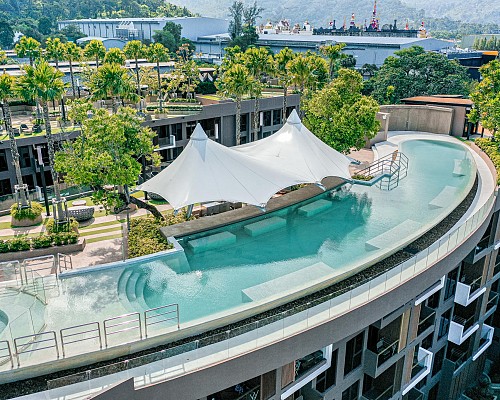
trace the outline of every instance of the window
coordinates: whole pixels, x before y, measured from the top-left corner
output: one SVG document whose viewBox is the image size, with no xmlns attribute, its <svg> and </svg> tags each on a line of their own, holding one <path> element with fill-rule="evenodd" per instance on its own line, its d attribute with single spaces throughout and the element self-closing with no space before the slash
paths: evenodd
<svg viewBox="0 0 500 400">
<path fill-rule="evenodd" d="M 364 332 L 362 332 L 350 340 L 346 344 L 346 350 L 344 370 L 344 376 L 351 372 L 353 370 L 361 365 L 363 349 L 364 336 Z"/>
<path fill-rule="evenodd" d="M 241 115 L 240 124 L 241 124 L 240 127 L 241 132 L 244 132 L 248 130 L 248 114 L 243 114 Z"/>
<path fill-rule="evenodd" d="M 438 400 L 439 384 L 439 382 L 437 382 L 429 391 L 428 395 L 427 400 Z"/>
<path fill-rule="evenodd" d="M 427 306 L 433 309 L 437 309 L 439 306 L 441 291 L 440 289 L 439 291 L 435 293 L 431 296 L 425 301 L 426 306 Z"/>
<path fill-rule="evenodd" d="M 178 141 L 182 140 L 182 124 L 180 123 L 175 123 L 177 124 L 172 124 L 170 127 L 170 134 L 176 137 L 174 138 Z"/>
<path fill-rule="evenodd" d="M 358 399 L 359 385 L 359 380 L 349 387 L 349 388 L 342 392 L 342 400 L 356 400 Z"/>
<path fill-rule="evenodd" d="M 186 131 L 187 139 L 189 139 L 194 130 L 196 126 L 196 121 L 191 121 L 193 122 L 187 122 L 186 125 Z"/>
<path fill-rule="evenodd" d="M 11 184 L 9 179 L 3 179 L 5 180 L 0 180 L 0 194 L 1 196 L 11 194 L 12 192 Z"/>
<path fill-rule="evenodd" d="M 432 370 L 432 376 L 434 376 L 438 373 L 439 373 L 442 367 L 446 349 L 446 345 L 436 353 L 435 356 L 433 363 Z"/>
<path fill-rule="evenodd" d="M 271 126 L 271 111 L 265 111 L 263 114 L 263 126 Z"/>
<path fill-rule="evenodd" d="M 276 110 L 273 110 L 273 125 L 280 125 L 282 122 L 282 110 L 280 109 Z"/>
<path fill-rule="evenodd" d="M 427 336 L 427 337 L 423 339 L 421 347 L 422 347 L 425 349 L 429 349 L 432 347 L 433 341 L 434 332 L 433 332 Z"/>
<path fill-rule="evenodd" d="M 8 165 L 6 155 L 6 153 L 4 149 L 0 150 L 0 171 L 8 171 Z"/>
<path fill-rule="evenodd" d="M 332 355 L 331 366 L 325 371 L 320 374 L 316 379 L 316 390 L 322 393 L 328 390 L 328 389 L 336 384 L 336 376 L 337 364 L 338 350 L 333 350 Z"/>
<path fill-rule="evenodd" d="M 453 296 L 455 293 L 456 286 L 458 278 L 458 274 L 459 268 L 457 267 L 448 274 L 446 282 L 445 293 L 445 300 L 446 300 Z"/>
<path fill-rule="evenodd" d="M 31 159 L 29 149 L 27 146 L 22 146 L 24 147 L 19 147 L 18 152 L 19 150 L 19 159 L 21 168 L 24 168 L 31 167 Z"/>
<path fill-rule="evenodd" d="M 448 309 L 441 317 L 438 335 L 438 339 L 440 339 L 446 335 L 447 335 L 449 328 L 451 316 L 451 309 Z"/>
</svg>

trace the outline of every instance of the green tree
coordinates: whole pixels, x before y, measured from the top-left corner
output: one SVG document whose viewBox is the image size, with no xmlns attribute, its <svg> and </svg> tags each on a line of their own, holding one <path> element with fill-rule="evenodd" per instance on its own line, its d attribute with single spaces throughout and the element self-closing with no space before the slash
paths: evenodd
<svg viewBox="0 0 500 400">
<path fill-rule="evenodd" d="M 262 83 L 263 78 L 272 71 L 273 65 L 273 59 L 266 48 L 261 47 L 259 48 L 250 48 L 245 51 L 244 58 L 244 63 L 250 73 L 254 79 L 253 89 L 254 105 L 254 119 L 253 124 L 254 140 L 258 140 L 259 120 L 259 113 L 260 109 L 259 104 L 259 98 L 261 94 L 263 86 Z"/>
<path fill-rule="evenodd" d="M 4 21 L 0 21 L 0 47 L 5 48 L 11 48 L 14 38 L 14 32 L 11 26 L 8 22 Z"/>
<path fill-rule="evenodd" d="M 243 96 L 248 95 L 252 89 L 254 84 L 254 80 L 245 66 L 238 64 L 234 64 L 227 70 L 223 74 L 220 80 L 215 83 L 220 94 L 226 97 L 234 98 L 236 105 L 236 145 L 241 144 L 241 103 Z"/>
<path fill-rule="evenodd" d="M 287 104 L 288 88 L 292 83 L 291 76 L 287 66 L 290 61 L 295 57 L 295 53 L 287 47 L 279 51 L 274 57 L 275 64 L 274 71 L 279 83 L 283 86 L 283 97 L 282 120 L 284 124 L 286 118 Z"/>
<path fill-rule="evenodd" d="M 482 79 L 475 87 L 469 96 L 474 103 L 474 107 L 468 117 L 471 122 L 481 122 L 482 126 L 495 133 L 496 140 L 500 140 L 498 133 L 500 130 L 500 60 L 494 60 L 480 68 Z"/>
<path fill-rule="evenodd" d="M 125 64 L 126 58 L 126 57 L 123 51 L 118 48 L 111 48 L 106 52 L 103 63 L 106 64 L 117 64 L 122 66 Z"/>
<path fill-rule="evenodd" d="M 173 22 L 167 21 L 165 25 L 161 31 L 156 31 L 153 35 L 153 41 L 163 44 L 166 48 L 173 49 L 177 49 L 181 44 L 181 40 L 182 26 Z"/>
<path fill-rule="evenodd" d="M 61 203 L 61 198 L 58 180 L 58 175 L 54 168 L 54 141 L 52 135 L 48 104 L 52 101 L 61 99 L 65 91 L 65 85 L 62 79 L 64 74 L 51 66 L 44 60 L 40 60 L 33 66 L 29 65 L 23 67 L 24 74 L 19 77 L 15 89 L 16 93 L 22 98 L 28 101 L 35 99 L 42 109 L 45 126 L 47 144 L 52 177 L 54 184 L 54 190 L 55 198 L 58 204 L 58 219 L 62 221 L 65 217 L 62 212 Z"/>
<path fill-rule="evenodd" d="M 339 44 L 321 46 L 319 50 L 321 54 L 325 56 L 328 60 L 329 70 L 329 74 L 331 80 L 336 76 L 338 70 L 341 66 L 341 62 L 342 58 L 347 56 L 341 52 L 346 47 L 346 43 L 337 43 Z"/>
<path fill-rule="evenodd" d="M 380 125 L 376 118 L 379 106 L 375 100 L 361 94 L 363 83 L 362 77 L 358 72 L 348 69 L 340 69 L 336 78 L 322 89 L 315 93 L 305 102 L 304 107 L 306 111 L 304 122 L 307 127 L 318 136 L 321 140 L 340 152 L 347 153 L 353 148 L 359 149 L 364 146 L 366 139 L 370 139 L 378 132 Z"/>
<path fill-rule="evenodd" d="M 102 42 L 96 39 L 92 40 L 88 43 L 87 44 L 84 49 L 84 54 L 86 58 L 92 59 L 96 61 L 96 68 L 99 68 L 99 61 L 104 59 L 104 58 L 106 54 L 106 49 Z"/>
<path fill-rule="evenodd" d="M 160 111 L 162 111 L 163 98 L 161 77 L 160 64 L 162 62 L 166 62 L 170 60 L 169 49 L 164 46 L 160 43 L 153 43 L 148 47 L 146 56 L 149 62 L 156 63 L 156 68 L 157 76 L 159 107 Z"/>
<path fill-rule="evenodd" d="M 15 46 L 15 51 L 18 56 L 22 58 L 27 57 L 29 60 L 30 66 L 33 66 L 35 60 L 40 57 L 41 53 L 40 43 L 36 40 L 30 37 L 23 36 Z"/>
<path fill-rule="evenodd" d="M 229 32 L 231 39 L 230 46 L 239 46 L 244 51 L 248 48 L 255 45 L 258 39 L 258 35 L 255 28 L 256 20 L 260 15 L 264 8 L 259 7 L 256 2 L 248 6 L 245 6 L 242 0 L 235 0 L 229 8 L 230 21 L 229 26 Z"/>
<path fill-rule="evenodd" d="M 82 32 L 81 31 L 77 25 L 67 25 L 62 29 L 58 32 L 63 35 L 67 38 L 67 41 L 75 42 L 76 40 L 87 36 Z"/>
<path fill-rule="evenodd" d="M 149 128 L 142 125 L 143 120 L 137 116 L 135 110 L 126 107 L 111 115 L 104 109 L 96 109 L 89 105 L 77 102 L 72 104 L 72 109 L 70 115 L 82 128 L 82 133 L 71 146 L 66 146 L 56 154 L 55 167 L 58 172 L 64 174 L 66 182 L 77 185 L 90 185 L 96 190 L 94 198 L 97 202 L 104 205 L 108 210 L 110 206 L 119 207 L 124 204 L 132 203 L 153 213 L 156 218 L 164 219 L 155 207 L 129 195 L 128 187 L 136 184 L 141 173 L 142 166 L 139 161 L 144 157 L 156 165 L 159 160 L 154 151 L 153 140 L 155 133 Z M 124 193 L 119 193 L 115 190 L 103 190 L 110 185 L 116 188 L 124 187 Z M 90 120 L 86 115 L 89 111 L 94 115 Z"/>
<path fill-rule="evenodd" d="M 0 76 L 0 95 L 2 112 L 7 132 L 9 136 L 9 140 L 12 158 L 16 176 L 17 183 L 21 188 L 23 184 L 22 174 L 19 162 L 19 154 L 15 136 L 12 127 L 11 112 L 10 114 L 9 99 L 15 96 L 14 87 L 15 79 L 11 76 L 5 73 Z M 28 203 L 27 193 L 23 190 L 20 190 L 20 194 L 21 206 L 26 207 Z"/>
<path fill-rule="evenodd" d="M 64 59 L 68 61 L 70 70 L 70 75 L 71 83 L 73 98 L 77 98 L 77 94 L 74 76 L 73 63 L 81 60 L 83 56 L 82 49 L 72 42 L 67 42 L 64 47 Z"/>
<path fill-rule="evenodd" d="M 395 56 L 388 57 L 373 79 L 373 97 L 381 103 L 387 103 L 387 86 L 394 86 L 393 101 L 397 103 L 403 98 L 424 95 L 446 94 L 465 95 L 469 93 L 471 82 L 466 69 L 455 61 L 447 59 L 445 55 L 426 51 L 421 47 L 416 46 L 395 52 Z"/>
<path fill-rule="evenodd" d="M 140 97 L 141 90 L 140 89 L 140 81 L 139 70 L 138 59 L 144 57 L 146 53 L 146 46 L 142 44 L 142 42 L 138 40 L 134 40 L 127 43 L 124 48 L 123 51 L 126 56 L 131 59 L 134 59 L 135 63 L 136 80 L 137 88 L 137 93 Z"/>
<path fill-rule="evenodd" d="M 137 95 L 134 92 L 134 85 L 130 75 L 124 67 L 115 63 L 106 63 L 97 69 L 97 71 L 91 78 L 90 82 L 89 82 L 93 100 L 103 100 L 109 98 L 113 99 L 112 105 L 113 113 L 117 113 L 119 109 L 122 99 L 126 99 L 136 102 L 139 100 Z"/>
<path fill-rule="evenodd" d="M 64 59 L 65 55 L 65 44 L 61 42 L 60 38 L 51 39 L 53 38 L 47 38 L 45 44 L 45 57 L 49 60 L 54 61 L 56 69 L 60 70 L 59 69 L 59 61 Z M 61 98 L 62 116 L 63 120 L 66 120 L 65 108 L 64 99 L 64 94 Z"/>
</svg>

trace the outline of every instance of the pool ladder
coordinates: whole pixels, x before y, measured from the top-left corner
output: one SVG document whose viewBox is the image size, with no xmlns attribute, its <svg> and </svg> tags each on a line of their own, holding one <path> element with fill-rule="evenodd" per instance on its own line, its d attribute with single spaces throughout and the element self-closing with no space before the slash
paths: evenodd
<svg viewBox="0 0 500 400">
<path fill-rule="evenodd" d="M 396 151 L 375 161 L 365 168 L 355 173 L 359 176 L 372 177 L 372 179 L 366 184 L 370 185 L 374 185 L 378 187 L 382 190 L 392 190 L 398 187 L 400 180 L 406 178 L 408 171 L 408 159 L 406 155 L 400 152 Z"/>
</svg>

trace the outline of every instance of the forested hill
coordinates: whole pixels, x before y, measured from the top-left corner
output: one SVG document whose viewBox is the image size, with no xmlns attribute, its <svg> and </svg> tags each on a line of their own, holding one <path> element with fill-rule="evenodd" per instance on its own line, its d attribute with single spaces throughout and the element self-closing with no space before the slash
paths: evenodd
<svg viewBox="0 0 500 400">
<path fill-rule="evenodd" d="M 500 18 L 500 1 L 467 0 L 378 0 L 377 4 L 379 17 L 382 24 L 390 24 L 397 18 L 399 27 L 404 27 L 407 18 L 411 21 L 411 25 L 416 26 L 423 20 L 432 24 L 435 30 L 456 29 L 458 23 L 450 20 L 459 19 L 464 23 L 496 24 L 497 29 Z M 283 0 L 279 2 L 272 0 L 258 0 L 257 3 L 264 8 L 262 15 L 263 19 L 278 20 L 282 18 L 290 19 L 294 22 L 303 22 L 307 20 L 315 26 L 327 26 L 328 22 L 335 19 L 337 26 L 341 26 L 345 17 L 349 23 L 350 15 L 355 12 L 356 24 L 362 24 L 365 20 L 369 21 L 373 7 L 373 0 L 307 0 Z M 227 17 L 227 9 L 234 0 L 169 0 L 175 4 L 185 6 L 194 12 L 209 16 Z M 482 26 L 479 30 L 490 30 L 495 28 Z M 471 30 L 477 30 L 473 25 Z M 247 4 L 252 0 L 245 0 Z"/>
</svg>

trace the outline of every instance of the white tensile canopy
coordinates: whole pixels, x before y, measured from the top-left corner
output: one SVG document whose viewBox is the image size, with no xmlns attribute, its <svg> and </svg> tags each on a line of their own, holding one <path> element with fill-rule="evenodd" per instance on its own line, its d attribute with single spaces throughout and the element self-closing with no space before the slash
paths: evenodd
<svg viewBox="0 0 500 400">
<path fill-rule="evenodd" d="M 277 192 L 284 188 L 304 182 L 306 176 L 300 176 L 281 171 L 275 167 L 264 164 L 250 156 L 243 154 L 209 139 L 198 123 L 187 146 L 177 158 L 164 170 L 138 187 L 138 189 L 155 193 L 163 197 L 175 209 L 201 202 L 218 201 L 242 202 L 264 208 L 269 199 Z"/>
<path fill-rule="evenodd" d="M 350 180 L 349 168 L 350 160 L 324 143 L 302 125 L 297 113 L 293 111 L 286 123 L 279 131 L 267 138 L 244 145 L 229 148 L 209 139 L 198 123 L 187 146 L 177 158 L 164 170 L 138 187 L 138 189 L 158 194 L 170 203 L 174 209 L 203 202 L 220 201 L 242 202 L 263 208 L 273 195 L 284 188 L 303 183 L 315 183 L 319 185 L 324 177 L 334 176 Z"/>
<path fill-rule="evenodd" d="M 345 156 L 324 143 L 303 125 L 296 111 L 293 110 L 284 126 L 278 131 L 269 137 L 250 143 L 234 147 L 232 148 L 241 153 L 253 156 L 264 163 L 274 165 L 282 170 L 294 174 L 306 175 L 308 183 L 321 184 L 322 179 L 329 176 L 335 176 L 350 180 L 349 165 L 351 161 Z"/>
</svg>

